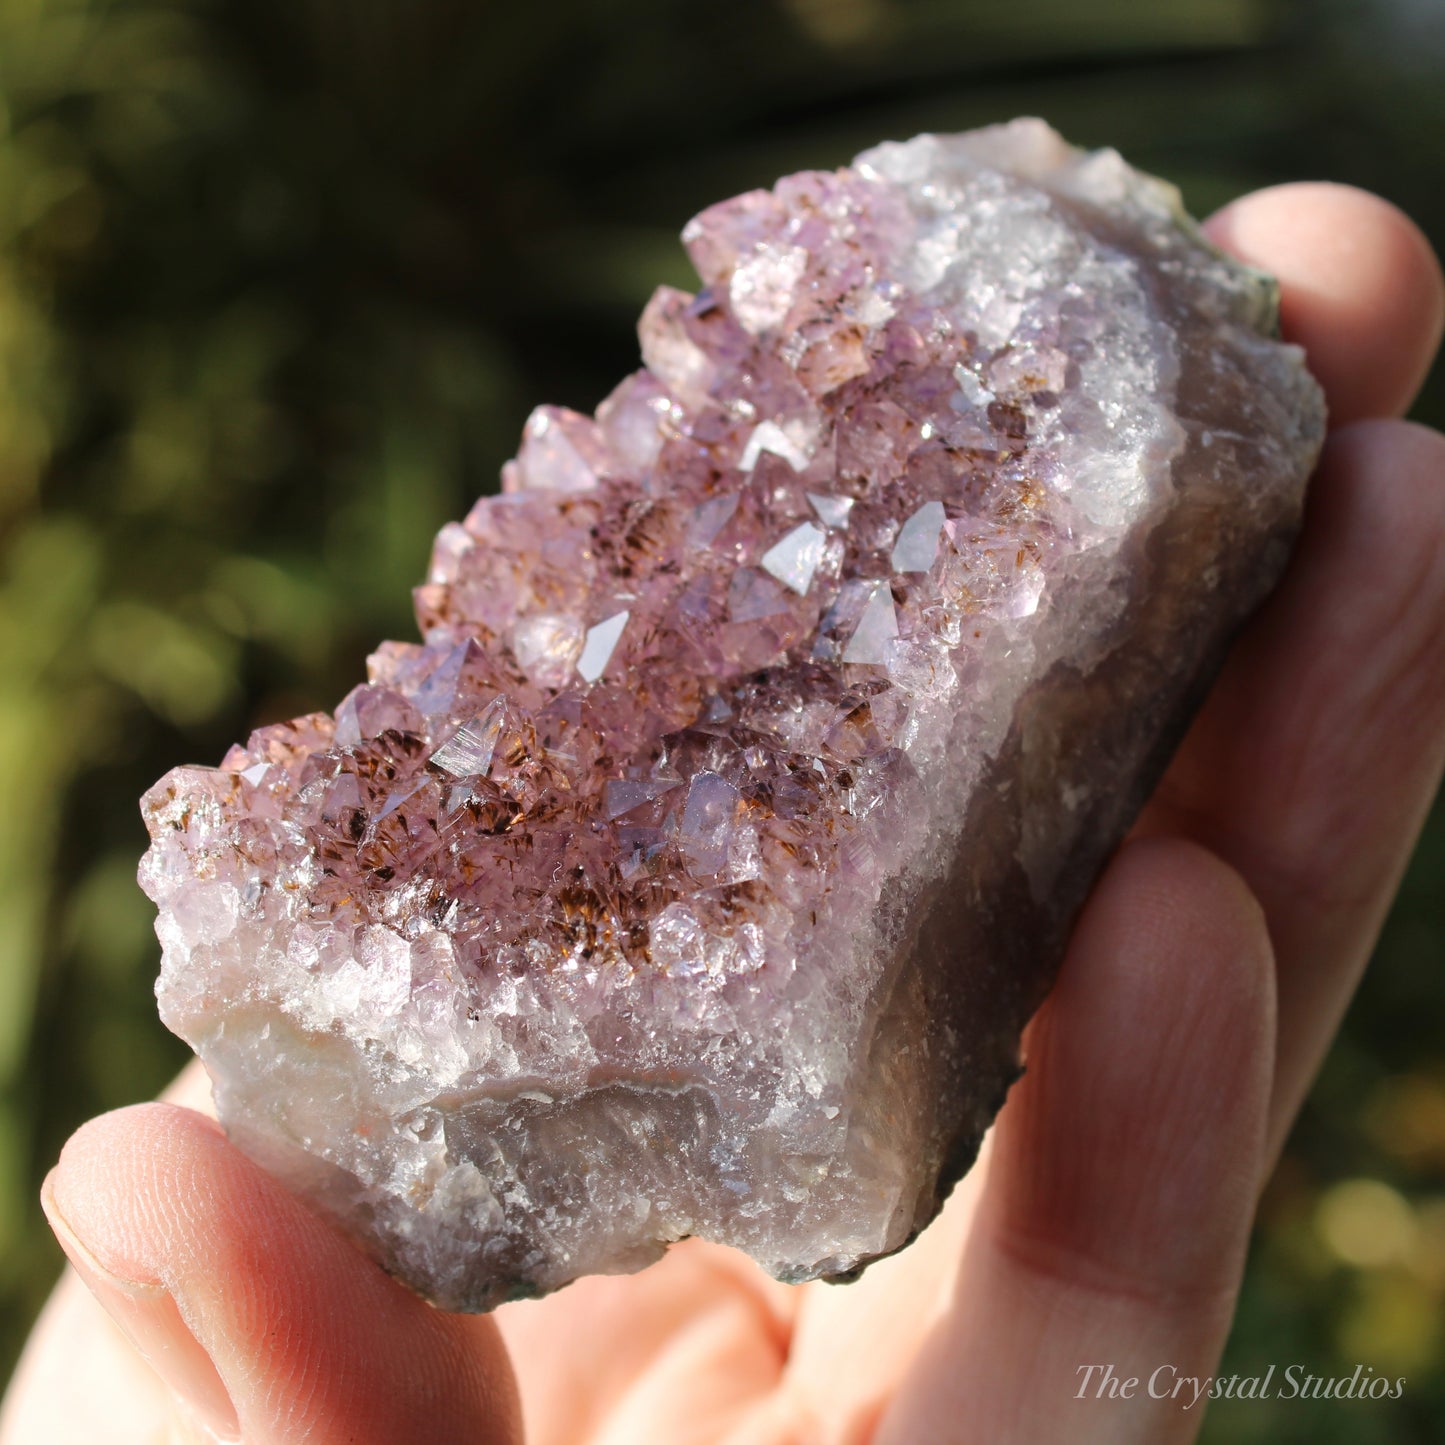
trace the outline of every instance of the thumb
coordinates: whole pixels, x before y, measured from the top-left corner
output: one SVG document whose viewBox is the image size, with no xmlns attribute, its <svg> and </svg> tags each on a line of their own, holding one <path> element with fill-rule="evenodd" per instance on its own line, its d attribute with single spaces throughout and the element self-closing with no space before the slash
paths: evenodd
<svg viewBox="0 0 1445 1445">
<path fill-rule="evenodd" d="M 69 1141 L 41 1193 L 46 1213 L 76 1271 L 167 1386 L 185 1415 L 215 1437 L 260 1445 L 428 1442 L 509 1445 L 522 1439 L 516 1391 L 501 1339 L 490 1319 L 440 1314 L 399 1285 L 229 1143 L 217 1125 L 188 1109 L 146 1103 L 86 1123 Z"/>
</svg>

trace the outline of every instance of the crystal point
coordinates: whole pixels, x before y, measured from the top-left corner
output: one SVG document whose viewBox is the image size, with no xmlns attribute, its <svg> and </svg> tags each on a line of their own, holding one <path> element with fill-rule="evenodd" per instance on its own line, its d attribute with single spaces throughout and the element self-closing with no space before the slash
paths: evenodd
<svg viewBox="0 0 1445 1445">
<path fill-rule="evenodd" d="M 629 619 L 629 610 L 624 610 L 607 618 L 588 630 L 580 657 L 577 662 L 577 671 L 586 683 L 596 682 L 606 670 Z"/>
<path fill-rule="evenodd" d="M 826 535 L 815 523 L 803 522 L 793 529 L 762 556 L 760 563 L 763 569 L 800 596 L 806 596 L 811 587 L 814 575 L 823 557 Z"/>
<path fill-rule="evenodd" d="M 588 417 L 553 406 L 533 412 L 502 491 L 441 532 L 416 603 L 425 644 L 384 643 L 338 710 L 259 730 L 218 769 L 176 768 L 143 799 L 152 840 L 141 881 L 160 909 L 162 1015 L 206 1060 L 222 1120 L 239 1145 L 329 1212 L 386 1266 L 442 1306 L 478 1310 L 594 1272 L 636 1269 L 693 1233 L 738 1246 L 783 1280 L 846 1276 L 916 1235 L 971 1160 L 1019 1065 L 1019 1032 L 1048 987 L 1089 883 L 1147 795 L 1234 631 L 1284 567 L 1323 430 L 1322 401 L 1297 349 L 1276 341 L 1274 283 L 1214 251 L 1166 187 L 1107 153 L 1076 152 L 1038 120 L 876 147 L 839 172 L 807 172 L 708 209 L 684 233 L 703 291 L 658 290 L 639 324 L 645 365 Z"/>
<path fill-rule="evenodd" d="M 892 567 L 899 572 L 928 572 L 936 559 L 940 536 L 945 524 L 945 510 L 942 502 L 936 500 L 925 503 L 903 523 L 892 551 Z"/>
<path fill-rule="evenodd" d="M 867 584 L 866 599 L 863 603 L 858 620 L 841 657 L 845 663 L 878 664 L 886 663 L 889 645 L 899 636 L 896 611 L 889 583 L 881 581 Z"/>
</svg>

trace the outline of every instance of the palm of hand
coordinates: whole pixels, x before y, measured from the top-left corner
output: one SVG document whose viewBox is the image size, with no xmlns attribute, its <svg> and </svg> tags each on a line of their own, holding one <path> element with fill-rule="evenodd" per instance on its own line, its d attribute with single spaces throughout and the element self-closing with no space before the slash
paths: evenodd
<svg viewBox="0 0 1445 1445">
<path fill-rule="evenodd" d="M 1312 493 L 1306 535 L 1284 585 L 1238 642 L 1225 674 L 1134 835 L 1103 876 L 1076 931 L 1059 985 L 1029 1030 L 1029 1074 L 1013 1092 L 984 1157 L 917 1243 L 847 1287 L 778 1285 L 733 1252 L 690 1240 L 640 1276 L 585 1279 L 556 1295 L 477 1318 L 439 1315 L 396 1286 L 244 1159 L 200 1114 L 161 1104 L 117 1112 L 82 1128 L 47 1183 L 45 1206 L 77 1268 L 111 1313 L 68 1278 L 35 1332 L 0 1423 L 2 1445 L 205 1438 L 204 1428 L 252 1442 L 518 1442 L 539 1445 L 936 1445 L 963 1440 L 1188 1441 L 1202 1413 L 1166 1396 L 1177 1377 L 1211 1374 L 1230 1322 L 1257 1193 L 1362 970 L 1445 761 L 1445 438 L 1398 421 L 1435 353 L 1445 312 L 1445 284 L 1420 234 L 1386 204 L 1345 188 L 1298 185 L 1247 197 L 1211 222 L 1216 239 L 1284 280 L 1284 323 L 1327 389 L 1335 428 Z M 1080 1368 L 1098 1362 L 1141 1381 L 1130 1398 L 1095 1396 Z M 189 1078 L 181 1095 L 202 1107 L 205 1081 Z"/>
</svg>

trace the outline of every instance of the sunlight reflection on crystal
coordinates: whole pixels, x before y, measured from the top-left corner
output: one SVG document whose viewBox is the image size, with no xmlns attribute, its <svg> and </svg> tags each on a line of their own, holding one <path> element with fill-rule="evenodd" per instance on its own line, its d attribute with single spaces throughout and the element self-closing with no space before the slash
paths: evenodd
<svg viewBox="0 0 1445 1445">
<path fill-rule="evenodd" d="M 585 643 L 577 663 L 577 672 L 588 683 L 597 681 L 605 671 L 629 619 L 630 611 L 624 610 L 609 617 L 588 630 Z"/>
</svg>

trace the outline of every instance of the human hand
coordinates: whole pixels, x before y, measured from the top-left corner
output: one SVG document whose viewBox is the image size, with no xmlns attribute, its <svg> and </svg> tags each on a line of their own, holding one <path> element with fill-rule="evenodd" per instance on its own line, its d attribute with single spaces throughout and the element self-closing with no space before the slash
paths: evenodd
<svg viewBox="0 0 1445 1445">
<path fill-rule="evenodd" d="M 1119 1379 L 1212 1375 L 1232 1317 L 1256 1198 L 1366 961 L 1445 763 L 1445 437 L 1399 420 L 1431 361 L 1445 317 L 1445 283 L 1420 233 L 1384 202 L 1345 188 L 1302 184 L 1245 197 L 1209 223 L 1220 244 L 1282 278 L 1285 334 L 1303 344 L 1328 394 L 1334 428 L 1311 493 L 1305 534 L 1284 583 L 1249 627 L 1144 817 L 1101 878 L 1075 931 L 1058 985 L 1028 1030 L 1029 1073 L 1013 1091 L 980 1162 L 921 1239 L 850 1286 L 779 1286 L 734 1252 L 688 1240 L 639 1276 L 584 1279 L 553 1296 L 473 1318 L 437 1313 L 396 1284 L 230 1145 L 210 1119 L 174 1104 L 137 1105 L 90 1122 L 73 1137 L 44 1187 L 44 1207 L 74 1265 L 34 1333 L 0 1422 L 0 1445 L 124 1444 L 230 1436 L 254 1445 L 491 1444 L 554 1445 L 951 1445 L 958 1440 L 1176 1442 L 1193 1438 L 1203 1410 L 1180 1399 L 1078 1397 L 1083 1365 L 1109 1363 Z M 192 1071 L 179 1096 L 204 1107 L 205 1079 Z"/>
</svg>

